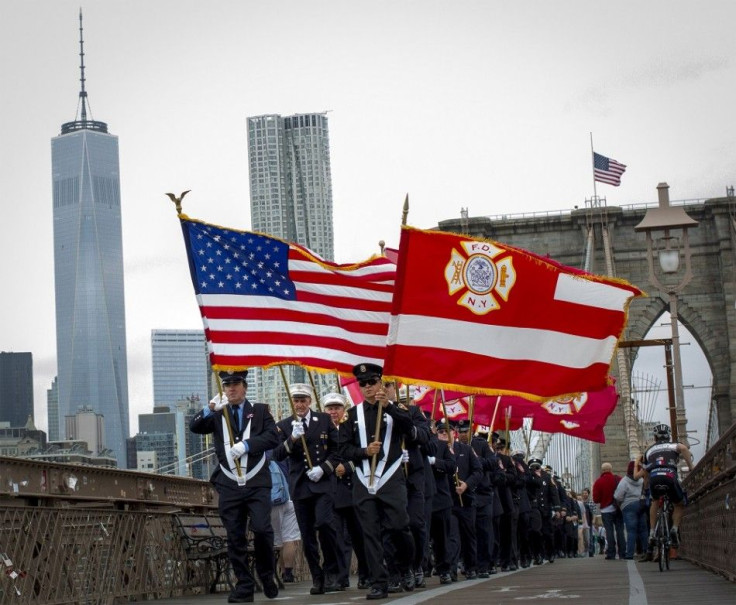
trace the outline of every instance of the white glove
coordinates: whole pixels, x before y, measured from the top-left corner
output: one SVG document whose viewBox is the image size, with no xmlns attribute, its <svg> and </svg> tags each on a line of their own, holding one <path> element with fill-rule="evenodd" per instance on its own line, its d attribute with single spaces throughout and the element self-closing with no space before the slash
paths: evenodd
<svg viewBox="0 0 736 605">
<path fill-rule="evenodd" d="M 292 433 L 291 438 L 295 441 L 299 439 L 304 436 L 305 432 L 303 424 L 301 420 L 293 420 L 292 423 Z"/>
<path fill-rule="evenodd" d="M 402 449 L 402 463 L 408 463 L 409 461 L 409 454 L 408 450 Z"/>
<path fill-rule="evenodd" d="M 314 482 L 318 482 L 322 478 L 324 474 L 324 470 L 319 466 L 314 466 L 311 470 L 307 471 L 307 475 L 310 480 Z"/>
<path fill-rule="evenodd" d="M 225 394 L 220 395 L 218 394 L 213 397 L 213 399 L 209 402 L 214 404 L 214 411 L 219 411 L 228 404 L 228 400 Z"/>
<path fill-rule="evenodd" d="M 230 448 L 230 454 L 233 459 L 237 459 L 244 455 L 248 450 L 246 442 L 238 442 Z"/>
<path fill-rule="evenodd" d="M 435 460 L 436 460 L 434 456 L 428 456 L 427 460 L 428 460 L 430 465 L 433 466 L 435 465 Z"/>
</svg>

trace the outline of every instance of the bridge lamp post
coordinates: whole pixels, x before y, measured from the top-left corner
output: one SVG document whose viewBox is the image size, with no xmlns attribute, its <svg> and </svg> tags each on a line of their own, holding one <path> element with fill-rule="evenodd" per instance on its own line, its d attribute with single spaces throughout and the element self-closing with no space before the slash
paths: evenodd
<svg viewBox="0 0 736 605">
<path fill-rule="evenodd" d="M 646 233 L 649 280 L 653 286 L 669 295 L 669 307 L 671 318 L 673 364 L 674 368 L 676 424 L 672 428 L 673 440 L 677 441 L 680 435 L 687 446 L 687 425 L 684 398 L 678 322 L 678 296 L 692 279 L 691 254 L 688 236 L 688 228 L 697 226 L 698 222 L 690 217 L 682 207 L 672 207 L 669 203 L 669 187 L 666 182 L 657 185 L 659 206 L 648 209 L 642 221 L 635 227 L 635 231 Z M 655 254 L 658 258 L 661 274 L 672 278 L 661 280 L 655 269 L 654 262 Z M 684 275 L 680 276 L 680 255 L 684 257 L 685 264 Z M 673 235 L 673 231 L 681 233 L 681 237 Z M 670 283 L 675 276 L 680 280 Z"/>
</svg>

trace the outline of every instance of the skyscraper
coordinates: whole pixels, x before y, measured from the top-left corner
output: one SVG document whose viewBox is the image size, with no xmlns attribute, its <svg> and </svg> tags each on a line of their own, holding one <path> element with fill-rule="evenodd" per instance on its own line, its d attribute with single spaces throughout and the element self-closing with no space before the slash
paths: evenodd
<svg viewBox="0 0 736 605">
<path fill-rule="evenodd" d="M 85 406 L 104 416 L 106 447 L 114 451 L 120 466 L 125 467 L 125 440 L 129 433 L 127 367 L 118 143 L 117 137 L 109 133 L 105 123 L 88 119 L 88 100 L 85 88 L 85 75 L 82 15 L 80 10 L 80 54 L 81 86 L 76 120 L 62 124 L 61 134 L 52 139 L 53 205 L 59 420 L 61 436 L 65 437 L 64 417 L 74 415 L 79 407 Z"/>
<path fill-rule="evenodd" d="M 194 397 L 198 397 L 202 406 L 210 400 L 210 367 L 204 330 L 168 330 L 158 329 L 152 331 L 151 339 L 152 353 L 153 395 L 155 406 L 174 406 L 177 402 Z"/>
<path fill-rule="evenodd" d="M 306 247 L 331 261 L 334 257 L 333 211 L 328 122 L 325 113 L 313 113 L 282 117 L 278 115 L 266 115 L 248 118 L 248 141 L 250 176 L 251 221 L 253 229 Z"/>
<path fill-rule="evenodd" d="M 0 421 L 9 422 L 11 427 L 21 427 L 25 426 L 29 416 L 34 417 L 32 354 L 30 352 L 0 352 Z"/>
<path fill-rule="evenodd" d="M 304 246 L 328 260 L 334 260 L 333 212 L 328 120 L 324 113 L 310 113 L 283 117 L 275 114 L 265 115 L 248 118 L 248 138 L 251 218 L 252 229 Z M 280 371 L 276 369 L 266 370 L 257 369 L 252 372 L 257 393 L 249 393 L 249 398 L 277 406 L 281 413 L 289 412 Z M 286 379 L 292 382 L 305 382 L 307 378 L 303 369 L 289 366 Z M 317 384 L 317 390 L 325 390 Z"/>
</svg>

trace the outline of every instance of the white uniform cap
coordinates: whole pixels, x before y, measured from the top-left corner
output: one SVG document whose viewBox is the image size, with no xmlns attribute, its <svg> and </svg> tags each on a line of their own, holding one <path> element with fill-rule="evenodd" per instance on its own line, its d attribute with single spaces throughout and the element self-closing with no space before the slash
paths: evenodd
<svg viewBox="0 0 736 605">
<path fill-rule="evenodd" d="M 305 396 L 313 398 L 313 392 L 310 386 L 304 383 L 295 383 L 291 384 L 289 388 L 291 397 L 301 396 Z"/>
<path fill-rule="evenodd" d="M 322 399 L 322 406 L 325 407 L 332 405 L 339 405 L 345 408 L 347 401 L 346 403 L 346 398 L 343 394 L 335 392 L 331 392 L 324 395 Z"/>
</svg>

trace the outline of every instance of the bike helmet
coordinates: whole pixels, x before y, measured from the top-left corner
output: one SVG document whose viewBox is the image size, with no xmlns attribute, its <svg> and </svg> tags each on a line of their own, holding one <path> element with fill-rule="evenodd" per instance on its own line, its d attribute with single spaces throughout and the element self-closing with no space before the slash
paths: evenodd
<svg viewBox="0 0 736 605">
<path fill-rule="evenodd" d="M 665 424 L 658 424 L 653 429 L 653 435 L 656 442 L 669 442 L 671 439 L 671 434 L 670 427 Z"/>
</svg>

